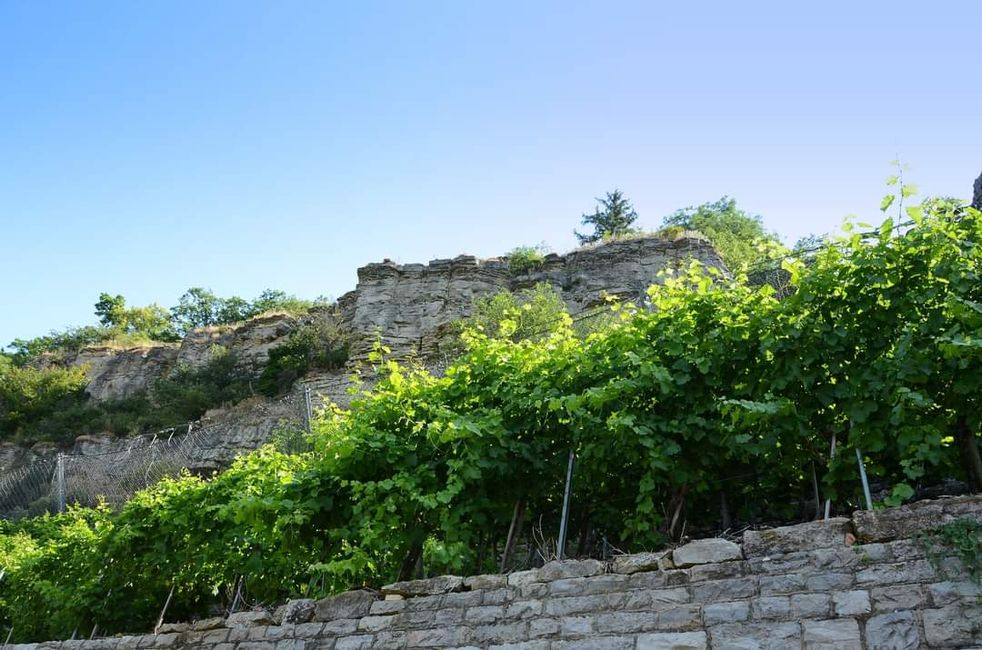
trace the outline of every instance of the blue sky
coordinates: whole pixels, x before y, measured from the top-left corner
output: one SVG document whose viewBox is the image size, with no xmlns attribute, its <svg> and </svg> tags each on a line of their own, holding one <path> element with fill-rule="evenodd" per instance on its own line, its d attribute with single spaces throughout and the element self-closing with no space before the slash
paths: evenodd
<svg viewBox="0 0 982 650">
<path fill-rule="evenodd" d="M 51 2 L 0 0 L 0 277 L 0 343 L 94 320 L 92 306 L 101 291 L 124 294 L 131 304 L 174 304 L 190 285 L 251 298 L 268 286 L 306 297 L 337 296 L 356 285 L 356 267 L 386 258 L 409 263 L 466 253 L 492 257 L 519 245 L 544 243 L 560 253 L 574 246 L 573 229 L 604 192 L 618 186 L 633 200 L 644 226 L 653 228 L 672 210 L 729 195 L 787 239 L 835 230 L 848 213 L 873 221 L 891 161 L 898 157 L 912 165 L 908 176 L 926 194 L 967 196 L 982 167 L 982 84 L 978 83 L 980 3 L 883 3 L 425 2 Z"/>
</svg>

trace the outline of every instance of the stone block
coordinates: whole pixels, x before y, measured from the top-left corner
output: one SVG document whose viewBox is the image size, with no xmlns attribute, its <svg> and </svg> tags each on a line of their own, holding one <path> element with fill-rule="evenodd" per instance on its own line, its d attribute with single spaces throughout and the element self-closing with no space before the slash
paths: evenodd
<svg viewBox="0 0 982 650">
<path fill-rule="evenodd" d="M 959 605 L 950 605 L 939 609 L 926 609 L 921 612 L 922 617 L 925 640 L 929 645 L 946 647 L 964 645 L 976 642 L 982 641 L 982 635 L 976 628 L 979 623 L 980 612 L 978 607 L 970 608 Z"/>
<path fill-rule="evenodd" d="M 609 635 L 618 634 L 627 634 L 658 629 L 658 613 L 646 611 L 640 612 L 619 612 L 602 612 L 592 616 L 594 626 L 597 633 Z"/>
<path fill-rule="evenodd" d="M 697 602 L 713 602 L 753 597 L 757 592 L 757 584 L 755 576 L 725 580 L 708 582 L 692 586 L 692 599 Z"/>
<path fill-rule="evenodd" d="M 406 646 L 406 640 L 408 632 L 399 630 L 386 630 L 375 633 L 375 638 L 373 643 L 372 650 L 403 650 Z"/>
<path fill-rule="evenodd" d="M 745 621 L 749 618 L 750 606 L 749 601 L 734 601 L 721 603 L 707 604 L 703 606 L 703 618 L 706 626 L 710 626 L 719 624 Z"/>
<path fill-rule="evenodd" d="M 551 599 L 545 602 L 545 610 L 548 615 L 555 616 L 563 616 L 585 612 L 597 612 L 595 611 L 606 609 L 608 601 L 606 596 L 602 595 L 595 595 L 593 596 L 580 596 Z"/>
<path fill-rule="evenodd" d="M 746 562 L 742 561 L 730 561 L 726 562 L 691 566 L 688 570 L 690 584 L 704 581 L 726 579 L 740 577 L 744 575 L 748 566 Z"/>
<path fill-rule="evenodd" d="M 634 636 L 618 636 L 616 637 L 592 637 L 588 639 L 554 641 L 550 647 L 553 650 L 634 650 L 636 642 Z"/>
<path fill-rule="evenodd" d="M 182 633 L 190 629 L 190 624 L 186 623 L 164 623 L 157 629 L 156 634 Z"/>
<path fill-rule="evenodd" d="M 505 607 L 505 618 L 510 620 L 519 619 L 526 619 L 536 617 L 542 614 L 544 606 L 543 601 L 537 600 L 524 600 L 513 602 Z"/>
<path fill-rule="evenodd" d="M 826 521 L 810 522 L 796 525 L 763 530 L 749 530 L 743 533 L 743 552 L 747 558 L 758 558 L 813 549 L 833 547 L 841 547 L 846 545 L 846 535 L 852 532 L 850 520 L 846 518 L 833 518 Z"/>
<path fill-rule="evenodd" d="M 789 618 L 791 614 L 790 596 L 769 596 L 751 599 L 752 617 L 756 620 L 763 619 L 780 620 Z"/>
<path fill-rule="evenodd" d="M 848 589 L 854 585 L 855 581 L 855 576 L 852 572 L 847 573 L 843 572 L 821 572 L 805 577 L 805 588 L 809 591 L 825 592 Z"/>
<path fill-rule="evenodd" d="M 669 633 L 656 633 L 640 635 L 637 642 L 637 650 L 705 650 L 708 646 L 707 634 L 703 631 L 695 632 Z"/>
<path fill-rule="evenodd" d="M 152 636 L 151 644 L 146 647 L 155 648 L 166 648 L 177 647 L 181 645 L 182 635 L 176 632 L 174 633 L 163 633 Z"/>
<path fill-rule="evenodd" d="M 216 629 L 224 627 L 224 617 L 211 617 L 190 623 L 190 631 L 196 632 L 201 631 Z"/>
<path fill-rule="evenodd" d="M 348 619 L 336 619 L 331 621 L 327 621 L 324 625 L 321 635 L 330 637 L 335 636 L 340 636 L 353 634 L 357 629 L 358 623 L 360 619 L 350 618 Z"/>
<path fill-rule="evenodd" d="M 641 609 L 659 611 L 680 604 L 690 603 L 689 591 L 685 588 L 679 587 L 670 589 L 644 590 L 635 591 L 624 593 L 615 608 L 629 610 L 637 610 Z"/>
<path fill-rule="evenodd" d="M 390 584 L 382 587 L 380 592 L 384 595 L 396 594 L 408 597 L 439 595 L 464 590 L 464 578 L 457 576 L 440 576 L 432 578 L 399 582 Z"/>
<path fill-rule="evenodd" d="M 594 630 L 594 618 L 590 616 L 583 616 L 581 617 L 563 617 L 557 620 L 558 628 L 556 631 L 562 638 L 576 638 L 591 635 Z M 530 631 L 533 626 L 530 622 Z M 541 628 L 536 627 L 537 631 Z"/>
<path fill-rule="evenodd" d="M 915 561 L 873 565 L 859 571 L 856 575 L 856 584 L 861 585 L 883 585 L 905 583 L 930 582 L 936 578 L 936 572 L 928 560 L 913 560 Z"/>
<path fill-rule="evenodd" d="M 675 566 L 680 568 L 689 566 L 737 560 L 743 559 L 742 553 L 739 545 L 727 540 L 716 538 L 695 540 L 675 549 L 672 554 L 672 559 Z"/>
<path fill-rule="evenodd" d="M 264 627 L 274 624 L 271 614 L 267 611 L 263 610 L 250 611 L 236 612 L 229 615 L 225 622 L 226 627 L 233 628 L 241 628 Z"/>
<path fill-rule="evenodd" d="M 795 594 L 790 597 L 792 617 L 800 619 L 805 618 L 821 618 L 828 617 L 831 612 L 831 597 L 827 594 Z"/>
<path fill-rule="evenodd" d="M 937 500 L 917 502 L 894 508 L 870 511 L 856 511 L 852 518 L 856 536 L 860 542 L 880 542 L 913 537 L 916 533 L 940 526 L 953 520 L 954 516 L 945 513 L 942 505 Z"/>
<path fill-rule="evenodd" d="M 625 574 L 627 575 L 642 572 L 655 571 L 661 569 L 674 568 L 674 564 L 671 564 L 671 549 L 658 552 L 653 552 L 616 556 L 611 563 L 611 572 L 618 574 Z"/>
<path fill-rule="evenodd" d="M 662 610 L 658 612 L 658 628 L 664 630 L 673 630 L 680 631 L 694 629 L 702 626 L 702 607 L 699 605 L 683 605 Z"/>
<path fill-rule="evenodd" d="M 466 577 L 463 580 L 464 587 L 475 591 L 480 590 L 485 590 L 498 589 L 507 586 L 507 575 L 479 575 Z"/>
<path fill-rule="evenodd" d="M 928 585 L 928 589 L 934 607 L 939 608 L 958 602 L 970 603 L 976 601 L 979 594 L 979 587 L 973 583 L 968 581 L 947 581 Z"/>
<path fill-rule="evenodd" d="M 914 650 L 921 646 L 920 636 L 913 612 L 907 611 L 902 611 L 874 616 L 866 621 L 865 627 L 867 646 L 877 650 Z"/>
<path fill-rule="evenodd" d="M 376 592 L 366 590 L 357 590 L 322 599 L 316 601 L 313 620 L 321 622 L 342 619 L 359 618 L 369 614 L 372 604 L 378 600 Z"/>
<path fill-rule="evenodd" d="M 471 641 L 479 646 L 485 646 L 489 644 L 515 643 L 525 640 L 527 625 L 525 622 L 514 622 L 512 623 L 500 623 L 485 625 L 478 625 L 474 627 Z"/>
<path fill-rule="evenodd" d="M 414 612 L 438 609 L 443 606 L 445 596 L 441 595 L 436 595 L 432 596 L 424 596 L 407 599 L 406 604 L 406 611 Z"/>
<path fill-rule="evenodd" d="M 378 601 L 375 601 L 371 604 L 369 614 L 372 615 L 389 615 L 399 613 L 405 610 L 407 601 L 405 600 L 382 600 Z"/>
<path fill-rule="evenodd" d="M 711 647 L 716 648 L 756 650 L 783 650 L 800 647 L 801 639 L 801 631 L 798 623 L 770 623 L 748 624 L 737 623 L 717 626 L 709 628 L 709 635 L 711 642 Z"/>
<path fill-rule="evenodd" d="M 837 619 L 835 620 L 808 620 L 802 621 L 803 635 L 803 645 L 811 650 L 855 650 L 862 647 L 861 633 L 857 621 L 853 619 Z"/>
<path fill-rule="evenodd" d="M 531 570 L 520 571 L 512 573 L 507 576 L 507 585 L 510 587 L 522 587 L 536 582 L 540 582 L 538 570 L 533 569 Z"/>
<path fill-rule="evenodd" d="M 484 624 L 496 622 L 504 617 L 505 610 L 503 606 L 492 605 L 481 606 L 468 608 L 465 613 L 464 620 L 469 624 Z"/>
<path fill-rule="evenodd" d="M 873 613 L 891 612 L 901 610 L 919 609 L 927 605 L 928 599 L 926 591 L 919 585 L 893 585 L 882 587 L 873 587 L 870 591 Z"/>
<path fill-rule="evenodd" d="M 603 574 L 606 570 L 606 564 L 598 560 L 591 559 L 589 560 L 574 560 L 552 561 L 547 563 L 542 567 L 536 570 L 537 576 L 536 582 L 550 582 L 562 579 L 588 577 Z"/>
<path fill-rule="evenodd" d="M 514 643 L 496 644 L 489 646 L 489 650 L 549 650 L 550 644 L 548 641 L 540 640 L 538 641 L 526 641 Z"/>
<path fill-rule="evenodd" d="M 312 619 L 315 609 L 315 602 L 311 599 L 298 599 L 289 601 L 279 609 L 278 616 L 279 620 L 278 623 L 306 623 Z"/>
<path fill-rule="evenodd" d="M 358 626 L 359 631 L 372 633 L 390 628 L 398 621 L 398 617 L 392 616 L 377 616 L 369 615 L 359 619 Z"/>
<path fill-rule="evenodd" d="M 311 623 L 301 623 L 293 626 L 293 635 L 298 638 L 311 639 L 319 638 L 323 635 L 325 627 L 324 623 L 315 622 Z"/>
<path fill-rule="evenodd" d="M 470 607 L 482 604 L 484 592 L 480 591 L 466 591 L 462 592 L 449 593 L 443 597 L 442 607 L 449 607 L 453 608 L 460 607 Z"/>
<path fill-rule="evenodd" d="M 406 643 L 408 647 L 415 648 L 440 647 L 450 647 L 464 645 L 471 641 L 471 630 L 466 627 L 457 626 L 448 628 L 412 630 L 406 634 Z"/>
<path fill-rule="evenodd" d="M 764 596 L 789 594 L 806 590 L 805 577 L 799 574 L 789 574 L 787 575 L 763 576 L 759 577 L 760 594 Z"/>
<path fill-rule="evenodd" d="M 371 650 L 375 638 L 371 635 L 363 635 L 346 636 L 339 638 L 335 641 L 334 650 Z"/>
<path fill-rule="evenodd" d="M 482 604 L 490 605 L 497 604 L 503 604 L 514 601 L 517 593 L 513 590 L 507 588 L 485 591 L 482 600 Z M 547 586 L 544 585 L 536 585 L 542 587 L 544 591 Z"/>
<path fill-rule="evenodd" d="M 529 621 L 528 633 L 531 638 L 536 638 L 555 635 L 559 633 L 561 624 L 560 619 L 546 618 L 536 618 Z"/>
<path fill-rule="evenodd" d="M 833 608 L 835 616 L 843 617 L 850 616 L 860 616 L 869 614 L 872 610 L 869 592 L 860 590 L 834 592 L 832 595 Z"/>
</svg>

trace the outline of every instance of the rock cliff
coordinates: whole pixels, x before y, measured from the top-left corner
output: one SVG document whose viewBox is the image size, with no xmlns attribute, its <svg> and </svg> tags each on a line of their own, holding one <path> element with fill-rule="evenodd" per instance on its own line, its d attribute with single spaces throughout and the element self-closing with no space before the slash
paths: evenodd
<svg viewBox="0 0 982 650">
<path fill-rule="evenodd" d="M 389 260 L 359 268 L 357 288 L 339 300 L 344 316 L 344 324 L 352 335 L 352 359 L 362 358 L 371 345 L 377 332 L 396 357 L 414 353 L 426 358 L 437 356 L 452 323 L 469 315 L 474 298 L 504 290 L 518 290 L 546 282 L 557 289 L 574 315 L 601 302 L 605 294 L 636 300 L 642 299 L 648 286 L 659 281 L 659 273 L 694 259 L 709 267 L 726 269 L 719 255 L 706 239 L 695 233 L 686 233 L 677 239 L 644 237 L 608 243 L 575 251 L 564 256 L 553 254 L 547 255 L 541 267 L 530 273 L 515 275 L 510 272 L 507 260 L 500 258 L 483 260 L 464 255 L 448 260 L 435 260 L 427 264 L 398 265 Z"/>
</svg>

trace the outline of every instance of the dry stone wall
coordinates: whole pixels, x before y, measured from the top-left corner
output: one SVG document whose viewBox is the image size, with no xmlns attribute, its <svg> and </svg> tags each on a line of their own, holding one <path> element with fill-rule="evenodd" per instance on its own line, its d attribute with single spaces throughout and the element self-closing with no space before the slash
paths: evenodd
<svg viewBox="0 0 982 650">
<path fill-rule="evenodd" d="M 974 647 L 982 643 L 982 611 L 978 603 L 978 588 L 959 559 L 931 553 L 914 538 L 918 533 L 963 517 L 982 518 L 982 497 L 972 496 L 924 502 L 901 508 L 782 528 L 745 532 L 740 544 L 724 539 L 697 540 L 674 550 L 616 557 L 610 563 L 596 560 L 551 562 L 540 568 L 506 575 L 450 576 L 393 584 L 376 591 L 360 590 L 321 600 L 294 600 L 272 611 L 249 611 L 187 624 L 165 625 L 159 634 L 14 646 L 26 650 L 40 648 L 111 650 L 188 647 L 221 650 L 480 648 L 540 650 L 704 650 L 774 648 L 868 650 Z"/>
</svg>

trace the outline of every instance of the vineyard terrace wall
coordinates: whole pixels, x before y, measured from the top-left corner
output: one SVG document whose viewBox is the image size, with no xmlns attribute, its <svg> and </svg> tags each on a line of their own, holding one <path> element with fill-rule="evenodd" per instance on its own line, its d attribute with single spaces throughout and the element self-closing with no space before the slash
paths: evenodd
<svg viewBox="0 0 982 650">
<path fill-rule="evenodd" d="M 254 610 L 188 624 L 165 624 L 159 634 L 13 646 L 24 649 L 113 649 L 193 647 L 214 650 L 485 648 L 540 650 L 606 649 L 683 650 L 738 648 L 894 649 L 966 647 L 982 643 L 978 586 L 963 561 L 917 536 L 963 517 L 982 521 L 982 496 L 966 496 L 927 501 L 889 510 L 856 513 L 853 517 L 743 533 L 741 545 L 725 539 L 696 540 L 670 551 L 619 556 L 607 563 L 596 560 L 551 562 L 540 568 L 506 575 L 450 576 L 387 585 L 378 592 L 363 589 L 320 600 L 294 600 L 272 611 Z"/>
</svg>

